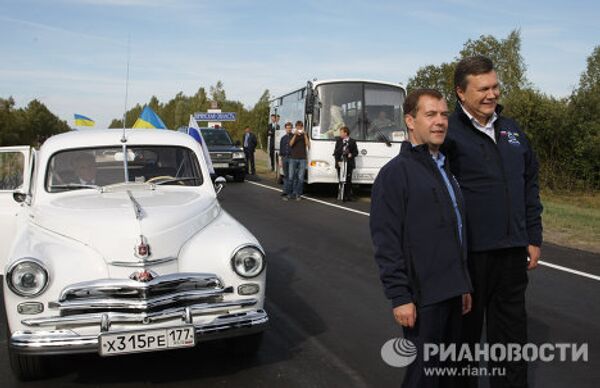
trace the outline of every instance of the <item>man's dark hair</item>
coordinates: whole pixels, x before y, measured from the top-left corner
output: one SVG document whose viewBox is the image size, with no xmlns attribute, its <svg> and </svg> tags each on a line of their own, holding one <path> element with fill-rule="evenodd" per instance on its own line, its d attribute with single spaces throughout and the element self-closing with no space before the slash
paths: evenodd
<svg viewBox="0 0 600 388">
<path fill-rule="evenodd" d="M 299 120 L 297 122 L 296 120 L 295 126 L 301 125 L 299 126 L 304 126 L 304 125 L 303 121 Z"/>
<path fill-rule="evenodd" d="M 289 121 L 285 123 L 284 127 L 289 127 L 287 126 L 292 127 L 293 127 L 293 124 Z"/>
<path fill-rule="evenodd" d="M 409 114 L 415 118 L 418 110 L 418 104 L 422 96 L 428 96 L 440 100 L 444 98 L 442 94 L 438 91 L 434 89 L 422 88 L 420 89 L 416 89 L 410 92 L 406 98 L 403 105 L 403 110 L 405 115 Z"/>
<path fill-rule="evenodd" d="M 494 70 L 494 65 L 490 58 L 479 55 L 480 56 L 475 56 L 463 58 L 457 65 L 454 74 L 454 88 L 459 88 L 463 91 L 466 90 L 467 84 L 467 76 L 485 74 Z"/>
<path fill-rule="evenodd" d="M 349 135 L 350 133 L 350 131 L 348 127 L 346 126 L 344 126 L 339 129 L 341 133 L 341 131 L 343 131 L 347 134 Z"/>
<path fill-rule="evenodd" d="M 276 117 L 278 115 L 274 114 L 269 115 L 272 117 Z"/>
</svg>

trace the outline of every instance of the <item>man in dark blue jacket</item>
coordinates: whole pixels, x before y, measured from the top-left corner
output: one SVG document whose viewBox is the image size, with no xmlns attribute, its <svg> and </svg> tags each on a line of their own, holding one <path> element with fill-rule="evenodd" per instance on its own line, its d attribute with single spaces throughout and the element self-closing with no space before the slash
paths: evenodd
<svg viewBox="0 0 600 388">
<path fill-rule="evenodd" d="M 542 240 L 541 205 L 539 196 L 537 160 L 528 140 L 515 121 L 501 115 L 501 108 L 498 104 L 499 84 L 492 61 L 485 57 L 477 56 L 463 59 L 457 65 L 454 78 L 455 88 L 459 102 L 449 121 L 449 132 L 442 150 L 448 157 L 452 173 L 456 176 L 464 195 L 467 212 L 467 235 L 469 254 L 469 269 L 474 288 L 473 311 L 464 318 L 464 342 L 472 344 L 479 343 L 485 315 L 487 340 L 490 344 L 497 343 L 506 344 L 510 343 L 523 344 L 527 342 L 527 331 L 525 303 L 525 290 L 528 282 L 527 269 L 535 268 L 539 259 Z M 511 362 L 491 363 L 491 367 L 506 367 L 506 376 L 491 378 L 491 387 L 527 387 L 527 364 L 523 362 Z M 477 386 L 477 378 L 470 378 L 463 386 Z"/>
<path fill-rule="evenodd" d="M 280 159 L 279 164 L 283 179 L 283 186 L 282 199 L 287 201 L 289 196 L 291 192 L 290 187 L 290 183 L 288 183 L 290 150 L 289 144 L 292 130 L 292 123 L 288 121 L 284 124 L 285 131 L 285 135 L 281 137 L 280 141 L 279 154 Z"/>
<path fill-rule="evenodd" d="M 395 319 L 403 328 L 404 336 L 417 347 L 417 359 L 408 367 L 402 387 L 449 387 L 452 382 L 439 376 L 426 376 L 424 368 L 446 366 L 437 360 L 423 361 L 424 343 L 458 343 L 460 339 L 461 313 L 469 312 L 471 287 L 466 262 L 466 235 L 462 196 L 458 184 L 450 173 L 444 155 L 438 150 L 445 138 L 448 124 L 448 107 L 440 92 L 429 89 L 419 89 L 408 95 L 404 104 L 405 119 L 412 143 L 403 144 L 403 151 L 382 168 L 373 186 L 370 225 L 376 260 L 386 296 L 391 302 Z"/>
</svg>

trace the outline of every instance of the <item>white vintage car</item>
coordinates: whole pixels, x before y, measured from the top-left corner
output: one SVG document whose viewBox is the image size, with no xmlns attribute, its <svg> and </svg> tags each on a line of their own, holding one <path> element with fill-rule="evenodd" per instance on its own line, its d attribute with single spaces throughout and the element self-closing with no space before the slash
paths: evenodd
<svg viewBox="0 0 600 388">
<path fill-rule="evenodd" d="M 242 350 L 253 353 L 258 347 L 269 317 L 263 308 L 265 287 L 265 252 L 251 233 L 220 207 L 217 197 L 223 181 L 217 178 L 217 188 L 211 183 L 200 145 L 191 136 L 166 130 L 88 130 L 57 135 L 47 140 L 37 152 L 27 147 L 4 147 L 0 151 L 0 266 L 4 275 L 4 302 L 8 324 L 10 365 L 20 379 L 42 378 L 48 355 L 94 352 L 104 356 L 190 347 L 201 341 L 233 337 Z"/>
</svg>

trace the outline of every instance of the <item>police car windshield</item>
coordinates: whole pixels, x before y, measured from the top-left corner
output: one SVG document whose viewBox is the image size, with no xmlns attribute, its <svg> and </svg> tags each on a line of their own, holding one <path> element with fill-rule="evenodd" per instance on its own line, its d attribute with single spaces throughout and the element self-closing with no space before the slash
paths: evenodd
<svg viewBox="0 0 600 388">
<path fill-rule="evenodd" d="M 223 129 L 201 129 L 203 138 L 206 142 L 207 146 L 229 146 L 233 144 L 233 143 L 228 133 Z"/>
</svg>

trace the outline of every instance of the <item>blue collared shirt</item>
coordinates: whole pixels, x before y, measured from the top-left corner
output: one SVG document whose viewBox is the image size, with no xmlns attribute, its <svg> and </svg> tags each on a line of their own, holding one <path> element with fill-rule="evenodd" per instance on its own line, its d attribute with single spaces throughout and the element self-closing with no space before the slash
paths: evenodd
<svg viewBox="0 0 600 388">
<path fill-rule="evenodd" d="M 456 195 L 444 168 L 446 157 L 439 151 L 437 158 L 433 155 L 432 156 L 443 178 L 451 198 L 457 219 L 457 223 L 459 238 L 462 244 L 463 240 L 462 233 L 462 218 L 458 206 L 457 202 Z"/>
</svg>

